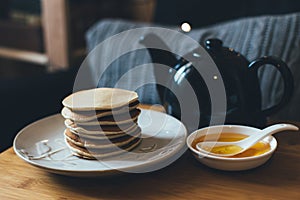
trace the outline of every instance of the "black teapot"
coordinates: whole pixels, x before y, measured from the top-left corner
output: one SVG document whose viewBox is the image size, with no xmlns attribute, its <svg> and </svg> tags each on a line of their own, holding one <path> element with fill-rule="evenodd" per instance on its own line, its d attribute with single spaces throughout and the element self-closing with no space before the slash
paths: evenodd
<svg viewBox="0 0 300 200">
<path fill-rule="evenodd" d="M 167 46 L 158 35 L 151 33 L 143 36 L 140 42 L 148 49 L 154 64 L 154 71 L 157 82 L 157 89 L 162 103 L 168 113 L 183 121 L 187 126 L 190 131 L 196 128 L 199 128 L 220 123 L 248 125 L 263 128 L 266 124 L 267 117 L 274 113 L 288 102 L 292 95 L 293 91 L 293 77 L 287 65 L 281 60 L 277 58 L 269 56 L 262 57 L 250 62 L 244 56 L 230 48 L 223 47 L 222 41 L 218 39 L 209 39 L 205 41 L 204 48 L 210 57 L 216 65 L 221 77 L 215 76 L 208 80 L 222 81 L 225 91 L 224 93 L 225 99 L 221 100 L 225 105 L 225 111 L 216 107 L 212 109 L 214 103 L 211 98 L 212 91 L 207 84 L 207 77 L 199 72 L 204 65 L 196 66 L 197 61 L 203 59 L 201 56 L 202 47 L 197 48 L 180 58 L 169 51 Z M 269 108 L 263 110 L 261 100 L 261 91 L 258 76 L 258 69 L 265 64 L 273 65 L 280 73 L 284 82 L 284 92 L 279 103 Z M 167 71 L 163 71 L 160 64 L 172 67 Z M 190 101 L 191 96 L 194 92 L 197 104 Z M 152 48 L 154 42 L 163 48 Z M 188 126 L 194 120 L 198 120 L 196 125 Z M 188 92 L 188 87 L 192 88 L 193 93 Z M 215 120 L 222 117 L 225 120 Z M 184 113 L 185 119 L 182 118 Z M 188 104 L 190 106 L 182 106 Z"/>
</svg>

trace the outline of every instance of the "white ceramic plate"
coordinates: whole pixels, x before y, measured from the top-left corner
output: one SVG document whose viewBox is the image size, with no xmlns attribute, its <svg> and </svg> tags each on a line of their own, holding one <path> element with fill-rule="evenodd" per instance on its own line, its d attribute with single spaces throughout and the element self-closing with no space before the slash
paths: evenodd
<svg viewBox="0 0 300 200">
<path fill-rule="evenodd" d="M 142 110 L 138 123 L 142 130 L 142 135 L 143 139 L 140 145 L 131 152 L 126 153 L 113 157 L 100 160 L 85 160 L 72 155 L 70 151 L 65 144 L 63 132 L 65 128 L 63 117 L 59 114 L 53 115 L 35 122 L 27 126 L 19 132 L 15 138 L 13 146 L 15 151 L 18 156 L 27 162 L 35 166 L 54 173 L 72 176 L 101 176 L 114 174 L 122 172 L 141 173 L 157 170 L 168 165 L 180 157 L 186 149 L 185 141 L 187 134 L 186 128 L 180 121 L 169 115 L 159 112 L 148 110 Z"/>
</svg>

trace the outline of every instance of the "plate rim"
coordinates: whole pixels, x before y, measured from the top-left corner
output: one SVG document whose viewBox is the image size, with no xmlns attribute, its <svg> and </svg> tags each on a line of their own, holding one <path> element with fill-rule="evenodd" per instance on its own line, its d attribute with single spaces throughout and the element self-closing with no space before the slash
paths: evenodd
<svg viewBox="0 0 300 200">
<path fill-rule="evenodd" d="M 13 143 L 13 149 L 17 156 L 26 162 L 34 166 L 52 173 L 64 175 L 84 177 L 87 176 L 102 176 L 115 175 L 125 173 L 129 173 L 122 170 L 137 168 L 141 168 L 150 164 L 148 163 L 140 163 L 142 164 L 126 167 L 122 167 L 115 169 L 110 169 L 86 170 L 82 170 L 64 169 L 49 167 L 39 163 L 32 161 L 34 160 L 27 159 L 20 153 L 17 147 L 18 138 L 30 127 L 35 126 L 43 121 L 51 120 L 49 119 L 54 118 L 58 118 L 59 116 L 63 118 L 60 113 L 56 113 L 39 119 L 33 122 L 28 124 L 19 131 L 14 138 Z M 176 149 L 166 156 L 161 157 L 160 159 L 156 159 L 150 162 L 151 165 L 164 161 L 171 158 L 179 152 L 186 146 L 185 142 L 188 134 L 186 126 L 179 120 L 169 114 L 153 110 L 140 108 L 143 111 L 153 112 L 158 113 L 161 115 L 165 115 L 174 120 L 182 126 L 183 130 L 181 134 L 184 138 L 183 140 Z M 152 171 L 157 171 L 157 169 Z M 90 160 L 93 161 L 95 160 Z"/>
</svg>

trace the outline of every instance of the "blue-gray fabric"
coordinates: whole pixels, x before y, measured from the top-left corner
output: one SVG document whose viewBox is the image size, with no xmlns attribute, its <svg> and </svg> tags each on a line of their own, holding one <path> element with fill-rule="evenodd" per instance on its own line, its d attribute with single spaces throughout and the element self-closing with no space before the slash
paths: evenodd
<svg viewBox="0 0 300 200">
<path fill-rule="evenodd" d="M 199 29 L 194 29 L 186 35 L 188 35 L 202 44 L 207 38 L 218 38 L 222 40 L 224 45 L 234 49 L 244 55 L 250 61 L 263 56 L 277 56 L 287 63 L 294 76 L 295 86 L 295 91 L 290 103 L 272 117 L 276 119 L 295 120 L 300 120 L 300 104 L 299 106 L 300 95 L 300 13 L 293 13 L 287 15 L 263 16 L 240 19 L 219 24 Z M 108 19 L 99 22 L 89 29 L 86 35 L 88 50 L 90 51 L 96 47 L 99 43 L 112 36 L 123 31 L 139 27 L 158 26 L 158 25 L 131 22 L 120 20 L 112 20 Z M 111 68 L 100 81 L 98 86 L 113 86 L 119 77 L 132 67 L 145 63 L 151 63 L 151 58 L 146 50 L 140 50 L 121 57 L 113 63 Z M 263 98 L 262 100 L 264 108 L 271 106 L 280 100 L 283 89 L 280 74 L 272 67 L 266 66 L 261 69 L 259 73 Z M 138 90 L 141 101 L 145 103 L 159 103 L 159 99 L 154 85 L 148 85 Z M 132 85 L 131 81 L 144 80 L 154 80 L 153 68 L 149 67 L 149 70 L 141 72 L 138 77 L 134 77 L 125 84 Z M 182 45 L 182 41 L 174 41 L 169 49 L 180 48 L 184 49 L 188 52 L 194 48 L 186 45 Z M 91 68 L 98 66 L 91 60 Z M 105 53 L 102 57 L 106 57 Z M 175 29 L 174 27 L 168 27 Z"/>
</svg>

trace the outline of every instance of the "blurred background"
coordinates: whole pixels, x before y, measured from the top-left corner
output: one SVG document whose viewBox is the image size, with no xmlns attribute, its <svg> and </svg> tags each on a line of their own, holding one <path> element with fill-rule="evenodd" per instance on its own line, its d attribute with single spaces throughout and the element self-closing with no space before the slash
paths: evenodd
<svg viewBox="0 0 300 200">
<path fill-rule="evenodd" d="M 70 67 L 79 65 L 86 54 L 86 44 L 84 35 L 88 28 L 98 21 L 105 18 L 120 18 L 134 21 L 159 23 L 169 25 L 180 25 L 186 21 L 194 28 L 206 26 L 216 23 L 240 17 L 268 14 L 281 14 L 299 11 L 300 7 L 300 1 L 290 0 L 230 0 L 226 1 L 216 0 L 119 0 L 7 0 L 1 0 L 0 5 L 0 77 L 15 77 L 42 73 L 55 70 L 66 69 Z"/>
<path fill-rule="evenodd" d="M 71 66 L 78 65 L 86 54 L 84 35 L 87 29 L 98 20 L 105 18 L 120 18 L 139 21 L 151 21 L 153 16 L 155 0 L 126 0 L 122 1 L 116 0 L 27 0 L 1 0 L 0 5 L 0 76 L 5 77 L 13 77 L 38 73 L 42 73 L 46 70 L 50 70 L 65 69 Z"/>
</svg>

